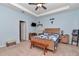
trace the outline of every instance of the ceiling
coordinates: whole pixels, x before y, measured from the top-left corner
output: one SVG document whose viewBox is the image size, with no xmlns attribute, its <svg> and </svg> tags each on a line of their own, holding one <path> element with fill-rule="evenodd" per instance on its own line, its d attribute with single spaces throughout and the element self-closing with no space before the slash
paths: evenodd
<svg viewBox="0 0 79 59">
<path fill-rule="evenodd" d="M 36 9 L 35 11 L 36 5 L 31 5 L 24 3 L 19 3 L 19 5 L 24 6 L 22 7 L 26 8 L 32 12 L 33 12 L 38 15 L 46 12 L 54 10 L 58 8 L 60 8 L 67 5 L 68 4 L 61 4 L 55 3 L 51 4 L 53 3 L 44 4 L 44 6 L 48 7 L 47 8 L 45 11 L 43 8 L 39 8 L 36 12 Z"/>
<path fill-rule="evenodd" d="M 10 7 L 12 7 L 16 9 L 17 8 L 21 9 L 22 11 L 27 12 L 37 17 L 50 14 L 52 13 L 56 13 L 61 11 L 65 11 L 74 9 L 78 9 L 79 7 L 79 3 L 45 3 L 44 6 L 48 8 L 46 10 L 42 8 L 39 8 L 36 12 L 36 9 L 35 11 L 36 5 L 30 5 L 27 3 L 13 3 L 15 4 L 11 3 L 10 4 L 9 3 Z"/>
</svg>

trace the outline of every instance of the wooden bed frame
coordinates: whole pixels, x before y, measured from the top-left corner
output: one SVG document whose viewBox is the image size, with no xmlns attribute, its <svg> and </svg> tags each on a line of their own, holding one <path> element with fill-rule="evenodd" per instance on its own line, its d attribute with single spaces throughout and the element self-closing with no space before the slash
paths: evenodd
<svg viewBox="0 0 79 59">
<path fill-rule="evenodd" d="M 47 28 L 43 31 L 45 32 L 50 33 L 56 33 L 60 34 L 60 28 Z"/>
<path fill-rule="evenodd" d="M 47 40 L 39 38 L 31 37 L 30 43 L 31 41 L 31 46 L 30 46 L 32 49 L 32 46 L 36 46 L 40 47 L 44 49 L 44 56 L 45 54 L 47 51 L 48 50 L 56 51 L 55 50 L 55 42 L 48 39 Z M 52 33 L 56 33 L 60 34 L 60 28 L 46 28 L 44 32 L 47 32 L 51 34 Z"/>
</svg>

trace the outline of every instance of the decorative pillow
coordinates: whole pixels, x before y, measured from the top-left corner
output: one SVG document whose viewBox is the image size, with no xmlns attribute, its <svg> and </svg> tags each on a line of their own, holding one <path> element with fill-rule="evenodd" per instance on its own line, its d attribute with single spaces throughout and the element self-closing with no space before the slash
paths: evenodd
<svg viewBox="0 0 79 59">
<path fill-rule="evenodd" d="M 44 33 L 44 35 L 48 36 L 49 34 L 48 33 Z"/>
<path fill-rule="evenodd" d="M 50 34 L 49 39 L 55 41 L 57 40 L 57 36 L 53 35 L 51 35 Z"/>
<path fill-rule="evenodd" d="M 58 38 L 60 36 L 58 35 L 60 34 L 56 33 L 52 35 L 56 36 Z"/>
<path fill-rule="evenodd" d="M 40 35 L 41 38 L 49 39 L 48 38 L 46 35 Z"/>
</svg>

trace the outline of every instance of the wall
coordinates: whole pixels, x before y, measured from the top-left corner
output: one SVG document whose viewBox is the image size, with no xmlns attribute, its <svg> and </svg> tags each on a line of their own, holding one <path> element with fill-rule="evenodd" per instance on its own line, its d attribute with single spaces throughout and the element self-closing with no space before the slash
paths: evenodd
<svg viewBox="0 0 79 59">
<path fill-rule="evenodd" d="M 78 24 L 79 20 L 79 9 L 75 10 L 74 8 L 74 10 L 70 10 L 68 11 L 62 12 L 55 14 L 51 14 L 46 16 L 42 16 L 38 18 L 38 22 L 40 19 L 40 21 L 43 25 L 44 28 L 55 28 L 56 27 L 61 29 L 62 31 L 63 29 L 65 34 L 69 34 L 70 36 L 70 41 L 71 39 L 71 34 L 73 29 L 79 28 L 79 22 Z M 55 19 L 53 23 L 54 24 L 51 24 L 49 19 L 51 18 L 54 17 Z"/>
<path fill-rule="evenodd" d="M 21 11 L 17 11 L 13 10 L 6 6 L 2 5 L 0 5 L 0 47 L 5 46 L 6 41 L 9 40 L 16 40 L 17 43 L 19 43 L 19 20 L 23 20 L 28 21 L 28 28 L 29 32 L 33 32 L 35 29 L 30 26 L 31 22 L 35 20 L 36 18 L 33 16 L 27 13 L 22 13 Z"/>
</svg>

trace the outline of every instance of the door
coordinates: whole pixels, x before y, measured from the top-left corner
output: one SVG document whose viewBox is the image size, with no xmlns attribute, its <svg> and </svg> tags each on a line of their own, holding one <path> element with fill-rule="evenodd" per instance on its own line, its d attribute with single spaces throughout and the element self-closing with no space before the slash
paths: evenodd
<svg viewBox="0 0 79 59">
<path fill-rule="evenodd" d="M 20 21 L 20 41 L 25 41 L 26 39 L 26 22 L 24 21 Z"/>
</svg>

